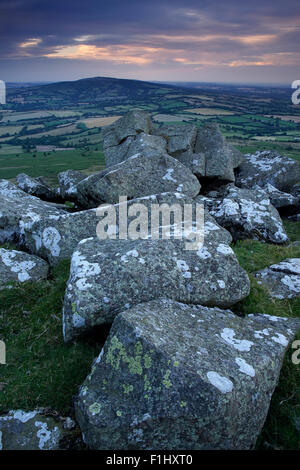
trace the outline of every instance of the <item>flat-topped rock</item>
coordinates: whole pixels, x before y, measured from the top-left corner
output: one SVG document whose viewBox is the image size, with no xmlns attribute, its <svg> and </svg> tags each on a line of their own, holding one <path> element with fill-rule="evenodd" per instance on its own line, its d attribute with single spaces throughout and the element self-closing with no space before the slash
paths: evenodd
<svg viewBox="0 0 300 470">
<path fill-rule="evenodd" d="M 77 187 L 80 194 L 87 202 L 87 207 L 95 207 L 103 202 L 113 203 L 119 203 L 119 196 L 125 196 L 129 199 L 140 197 L 163 192 L 181 192 L 191 197 L 196 196 L 200 190 L 200 185 L 197 179 L 188 168 L 172 157 L 168 155 L 146 156 L 141 153 L 133 156 L 123 162 L 97 174 L 91 176 L 80 182 Z"/>
<path fill-rule="evenodd" d="M 247 273 L 241 268 L 231 248 L 226 244 L 207 241 L 195 251 L 187 249 L 186 240 L 171 239 L 167 240 L 116 240 L 100 241 L 96 238 L 80 241 L 72 257 L 70 273 L 65 295 L 63 313 L 63 327 L 65 340 L 70 341 L 90 330 L 95 326 L 111 322 L 119 312 L 137 303 L 149 301 L 162 296 L 188 303 L 228 307 L 241 300 L 249 294 L 250 285 Z"/>
<path fill-rule="evenodd" d="M 246 318 L 238 317 L 230 311 L 183 304 L 170 300 L 161 299 L 138 305 L 121 313 L 116 317 L 108 338 L 98 358 L 94 361 L 91 372 L 81 387 L 75 405 L 76 417 L 86 442 L 91 449 L 120 450 L 223 450 L 253 449 L 266 418 L 272 395 L 277 384 L 284 355 L 289 343 L 300 326 L 300 319 L 296 320 L 265 315 L 250 315 Z"/>
</svg>

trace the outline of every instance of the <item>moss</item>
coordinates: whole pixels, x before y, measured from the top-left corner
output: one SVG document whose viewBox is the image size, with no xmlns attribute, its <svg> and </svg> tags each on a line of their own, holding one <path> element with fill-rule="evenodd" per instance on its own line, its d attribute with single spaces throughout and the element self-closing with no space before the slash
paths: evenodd
<svg viewBox="0 0 300 470">
<path fill-rule="evenodd" d="M 169 378 L 171 373 L 171 370 L 168 369 L 165 374 L 162 382 L 164 386 L 168 389 L 172 386 L 172 384 Z"/>
</svg>

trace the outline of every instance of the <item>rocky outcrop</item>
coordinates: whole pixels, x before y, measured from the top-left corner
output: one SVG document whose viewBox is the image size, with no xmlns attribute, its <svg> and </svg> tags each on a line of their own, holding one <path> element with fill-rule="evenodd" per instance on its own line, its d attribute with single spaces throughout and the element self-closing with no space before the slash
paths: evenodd
<svg viewBox="0 0 300 470">
<path fill-rule="evenodd" d="M 235 182 L 234 169 L 243 161 L 243 155 L 224 139 L 217 124 L 207 123 L 198 129 L 195 125 L 164 125 L 156 129 L 151 122 L 150 116 L 143 112 L 140 123 L 137 122 L 139 117 L 135 112 L 130 112 L 104 130 L 104 151 L 106 162 L 106 167 L 110 167 L 126 160 L 136 154 L 141 153 L 146 157 L 158 156 L 166 153 L 179 161 L 192 171 L 199 178 L 208 178 L 216 180 Z"/>
<path fill-rule="evenodd" d="M 83 432 L 84 440 L 91 449 L 122 450 L 208 450 L 253 449 L 254 445 L 266 418 L 272 394 L 277 384 L 284 354 L 289 343 L 300 326 L 300 321 L 264 315 L 249 315 L 247 319 L 239 317 L 227 310 L 188 305 L 165 299 L 160 299 L 139 305 L 121 313 L 116 317 L 108 338 L 99 356 L 94 362 L 91 372 L 81 387 L 75 406 L 77 419 Z"/>
<path fill-rule="evenodd" d="M 49 415 L 42 409 L 38 409 L 32 411 L 12 410 L 7 414 L 0 417 L 0 450 L 64 450 L 68 450 L 73 447 L 79 449 L 83 447 L 78 436 L 74 436 L 74 430 L 76 426 L 75 422 L 69 417 L 65 418 L 59 417 L 56 412 L 55 417 Z"/>
<path fill-rule="evenodd" d="M 207 209 L 220 225 L 227 229 L 232 235 L 235 240 L 239 239 L 248 238 L 274 243 L 281 244 L 287 242 L 288 238 L 277 210 L 272 206 L 266 192 L 260 189 L 251 190 L 238 188 L 232 185 L 227 185 L 217 192 L 212 193 L 208 193 L 208 197 L 198 196 L 197 201 L 203 201 Z"/>
<path fill-rule="evenodd" d="M 257 185 L 264 189 L 267 184 L 270 184 L 280 191 L 289 192 L 294 185 L 300 181 L 300 163 L 286 156 L 282 156 L 275 152 L 269 151 L 258 151 L 254 154 L 246 154 L 243 161 L 239 166 L 236 176 L 236 185 L 245 188 L 251 188 L 256 185 Z"/>
<path fill-rule="evenodd" d="M 33 255 L 15 250 L 8 250 L 0 247 L 0 283 L 3 284 L 13 281 L 21 282 L 28 281 L 39 281 L 47 278 L 49 266 L 45 261 Z"/>
<path fill-rule="evenodd" d="M 101 241 L 95 238 L 81 241 L 72 256 L 70 274 L 65 295 L 63 314 L 64 339 L 69 341 L 99 325 L 111 322 L 119 312 L 133 305 L 160 297 L 166 297 L 188 303 L 228 307 L 241 300 L 249 294 L 249 280 L 247 274 L 239 265 L 233 251 L 226 243 L 206 242 L 196 250 L 187 249 L 186 240 L 115 240 Z"/>
<path fill-rule="evenodd" d="M 289 258 L 277 264 L 272 265 L 256 273 L 257 278 L 259 283 L 265 286 L 271 296 L 278 299 L 300 297 L 300 258 Z"/>
<path fill-rule="evenodd" d="M 181 192 L 191 197 L 196 196 L 200 190 L 200 185 L 197 179 L 188 168 L 169 155 L 146 156 L 141 153 L 133 156 L 121 163 L 89 177 L 80 182 L 77 187 L 82 198 L 86 200 L 87 207 L 96 207 L 102 202 L 115 203 L 119 202 L 119 196 L 125 196 L 129 199 L 140 197 L 163 192 Z"/>
</svg>

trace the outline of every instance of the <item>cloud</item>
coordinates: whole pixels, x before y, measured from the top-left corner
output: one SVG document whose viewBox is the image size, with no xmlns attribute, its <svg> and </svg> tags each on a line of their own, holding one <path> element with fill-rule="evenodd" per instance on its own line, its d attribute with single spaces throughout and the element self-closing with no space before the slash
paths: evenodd
<svg viewBox="0 0 300 470">
<path fill-rule="evenodd" d="M 0 56 L 2 60 L 8 59 L 11 64 L 27 58 L 54 63 L 86 62 L 103 64 L 114 72 L 116 66 L 121 67 L 128 72 L 128 65 L 140 68 L 154 67 L 165 75 L 169 66 L 170 77 L 176 79 L 173 73 L 180 69 L 195 70 L 205 67 L 225 67 L 236 70 L 242 67 L 298 66 L 299 62 L 298 50 L 300 38 L 300 5 L 298 0 L 252 0 L 252 2 L 242 2 L 238 0 L 228 0 L 213 2 L 206 0 L 133 0 L 126 2 L 122 0 L 67 0 L 63 1 L 53 0 L 2 0 L 0 6 Z"/>
</svg>

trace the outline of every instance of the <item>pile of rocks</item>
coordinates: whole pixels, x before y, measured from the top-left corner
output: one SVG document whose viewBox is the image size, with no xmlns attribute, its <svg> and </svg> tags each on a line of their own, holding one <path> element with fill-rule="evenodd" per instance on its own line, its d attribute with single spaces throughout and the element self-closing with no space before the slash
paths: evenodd
<svg viewBox="0 0 300 470">
<path fill-rule="evenodd" d="M 250 281 L 229 245 L 234 240 L 248 238 L 279 244 L 289 241 L 276 207 L 298 207 L 299 195 L 294 186 L 300 179 L 299 164 L 290 159 L 269 153 L 244 156 L 226 141 L 215 124 L 208 123 L 201 127 L 179 125 L 155 127 L 147 113 L 135 110 L 104 129 L 105 170 L 92 175 L 70 170 L 59 175 L 59 188 L 50 188 L 43 180 L 21 175 L 17 178 L 18 187 L 5 180 L 0 181 L 0 242 L 13 241 L 24 251 L 0 249 L 1 284 L 47 278 L 48 268 L 63 259 L 71 259 L 70 277 L 67 284 L 63 309 L 63 333 L 66 342 L 91 332 L 95 326 L 112 323 L 110 334 L 76 400 L 75 411 L 86 444 L 92 449 L 249 449 L 253 447 L 266 418 L 272 394 L 277 383 L 285 351 L 300 326 L 299 321 L 257 314 L 242 318 L 227 309 L 250 294 Z M 300 293 L 298 260 L 287 260 L 270 268 L 270 273 L 256 273 L 261 282 L 269 283 L 270 294 L 278 296 L 276 284 L 289 284 L 288 291 L 281 289 L 278 295 L 289 297 Z M 152 217 L 136 220 L 136 208 L 149 210 L 160 205 L 190 207 L 194 215 L 203 206 L 203 223 L 196 222 L 188 231 L 174 216 L 155 225 Z M 124 211 L 120 198 L 125 196 L 128 213 L 125 225 L 128 230 L 134 223 L 147 229 L 147 235 L 132 238 L 122 236 L 118 218 L 109 219 L 107 237 L 97 238 L 99 220 L 111 210 L 118 216 Z M 0 434 L 3 442 L 9 442 L 14 412 L 0 419 Z M 60 429 L 50 422 L 49 440 L 56 446 Z M 63 201 L 73 201 L 76 210 L 69 212 Z M 192 249 L 187 248 L 192 233 L 198 241 Z M 37 418 L 22 415 L 22 424 Z M 47 426 L 39 417 L 40 429 L 40 435 Z M 29 446 L 36 446 L 36 434 Z M 101 217 L 97 208 L 102 203 Z M 160 237 L 162 232 L 171 236 Z"/>
</svg>

